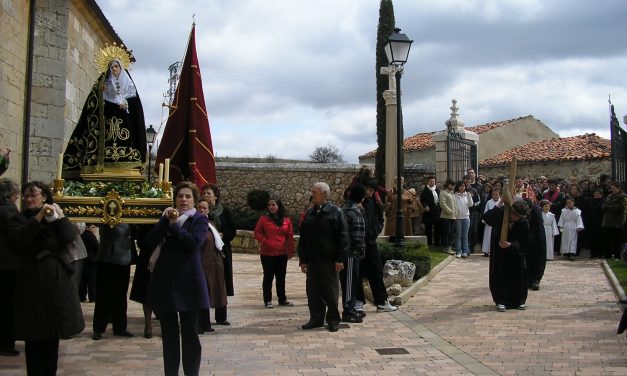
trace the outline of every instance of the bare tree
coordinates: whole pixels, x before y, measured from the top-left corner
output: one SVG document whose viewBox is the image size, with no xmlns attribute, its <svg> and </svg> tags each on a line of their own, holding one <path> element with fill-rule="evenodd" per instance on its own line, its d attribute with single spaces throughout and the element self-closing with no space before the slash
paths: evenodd
<svg viewBox="0 0 627 376">
<path fill-rule="evenodd" d="M 344 161 L 343 157 L 340 153 L 339 149 L 335 145 L 328 144 L 327 146 L 317 147 L 315 149 L 309 156 L 312 162 L 317 163 L 343 163 Z"/>
</svg>

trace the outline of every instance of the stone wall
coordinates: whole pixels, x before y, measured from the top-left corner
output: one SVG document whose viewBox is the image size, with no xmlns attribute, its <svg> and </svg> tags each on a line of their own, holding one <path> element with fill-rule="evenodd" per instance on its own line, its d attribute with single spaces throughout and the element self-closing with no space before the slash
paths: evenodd
<svg viewBox="0 0 627 376">
<path fill-rule="evenodd" d="M 23 142 L 23 121 L 25 86 L 26 77 L 28 28 L 30 1 L 26 0 L 5 0 L 0 3 L 0 23 L 2 27 L 2 43 L 0 43 L 0 145 L 8 147 L 12 150 L 11 155 L 11 163 L 9 169 L 3 176 L 19 181 L 21 174 L 22 146 Z"/>
<path fill-rule="evenodd" d="M 221 190 L 221 201 L 230 208 L 243 208 L 247 206 L 247 193 L 254 189 L 260 189 L 265 190 L 280 197 L 291 218 L 297 220 L 304 209 L 308 207 L 311 187 L 314 183 L 321 181 L 329 184 L 331 192 L 330 201 L 340 205 L 343 201 L 342 194 L 344 189 L 348 185 L 359 169 L 361 165 L 347 164 L 284 163 L 237 163 L 221 162 L 216 165 L 217 180 Z"/>
</svg>

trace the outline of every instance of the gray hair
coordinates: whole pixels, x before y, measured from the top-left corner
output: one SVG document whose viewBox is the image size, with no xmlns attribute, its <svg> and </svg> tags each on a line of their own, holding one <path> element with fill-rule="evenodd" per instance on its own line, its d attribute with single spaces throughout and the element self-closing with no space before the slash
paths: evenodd
<svg viewBox="0 0 627 376">
<path fill-rule="evenodd" d="M 317 188 L 322 191 L 327 199 L 330 197 L 330 188 L 328 184 L 324 182 L 318 182 L 314 184 L 313 183 L 312 189 L 313 187 Z"/>
<path fill-rule="evenodd" d="M 13 196 L 20 193 L 18 184 L 12 180 L 8 178 L 0 178 L 0 202 L 4 203 L 8 203 Z"/>
</svg>

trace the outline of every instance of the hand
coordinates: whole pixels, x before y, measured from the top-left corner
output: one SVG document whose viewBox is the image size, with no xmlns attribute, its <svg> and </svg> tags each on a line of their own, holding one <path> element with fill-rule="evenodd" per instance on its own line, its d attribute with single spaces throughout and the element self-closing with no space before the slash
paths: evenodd
<svg viewBox="0 0 627 376">
<path fill-rule="evenodd" d="M 7 157 L 8 157 L 11 151 L 9 148 L 4 147 L 0 147 L 0 155 Z"/>
<path fill-rule="evenodd" d="M 305 273 L 305 275 L 308 271 L 307 264 L 300 264 L 300 266 L 302 273 Z"/>
<path fill-rule="evenodd" d="M 430 207 L 428 205 L 426 206 L 425 206 L 424 210 L 425 212 L 429 212 L 430 211 Z"/>
<path fill-rule="evenodd" d="M 125 110 L 128 108 L 128 105 L 125 101 L 123 104 L 122 102 L 119 106 L 120 109 Z"/>
<path fill-rule="evenodd" d="M 335 268 L 336 272 L 339 272 L 344 269 L 344 267 L 343 263 L 336 262 L 335 264 Z"/>
<path fill-rule="evenodd" d="M 288 260 L 291 260 L 293 257 L 293 255 L 288 255 Z"/>
<path fill-rule="evenodd" d="M 51 205 L 53 205 L 54 209 L 57 214 L 59 218 L 64 218 L 65 216 L 62 209 L 61 208 L 58 204 L 55 203 Z"/>
<path fill-rule="evenodd" d="M 509 248 L 511 245 L 511 243 L 506 241 L 503 241 L 499 242 L 499 247 L 502 248 Z"/>
</svg>

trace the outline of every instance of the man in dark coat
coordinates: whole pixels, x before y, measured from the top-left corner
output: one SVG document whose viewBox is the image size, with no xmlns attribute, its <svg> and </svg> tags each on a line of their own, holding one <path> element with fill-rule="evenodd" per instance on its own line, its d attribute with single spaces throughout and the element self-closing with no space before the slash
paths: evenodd
<svg viewBox="0 0 627 376">
<path fill-rule="evenodd" d="M 420 201 L 424 209 L 422 215 L 422 220 L 425 226 L 425 231 L 427 238 L 428 245 L 441 245 L 440 232 L 441 225 L 440 224 L 440 216 L 441 210 L 439 206 L 439 198 L 440 190 L 436 186 L 436 180 L 435 176 L 429 176 L 427 179 L 427 183 L 422 191 L 420 195 Z"/>
<path fill-rule="evenodd" d="M 300 228 L 300 239 L 298 249 L 301 271 L 306 274 L 306 288 L 310 318 L 308 322 L 301 327 L 305 330 L 322 327 L 326 317 L 329 331 L 336 332 L 339 328 L 340 316 L 338 308 L 339 290 L 339 277 L 338 272 L 343 269 L 343 263 L 347 256 L 350 243 L 347 222 L 341 209 L 328 201 L 330 190 L 329 186 L 323 182 L 318 182 L 313 185 L 311 189 L 313 207 L 307 210 Z"/>
<path fill-rule="evenodd" d="M 507 241 L 500 242 L 501 231 L 504 213 L 504 209 L 499 205 L 484 214 L 483 219 L 487 225 L 492 226 L 491 247 L 494 251 L 490 252 L 489 283 L 490 290 L 498 311 L 503 312 L 507 309 L 515 308 L 520 309 L 526 309 L 526 301 L 528 288 L 525 264 L 525 256 L 529 247 L 529 238 L 528 205 L 523 201 L 515 201 L 510 209 L 509 219 L 511 224 L 508 234 Z"/>
<path fill-rule="evenodd" d="M 93 340 L 101 340 L 110 319 L 112 323 L 114 336 L 129 337 L 134 335 L 127 330 L 127 295 L 130 278 L 130 267 L 136 256 L 136 250 L 130 225 L 126 224 L 118 224 L 112 228 L 106 225 L 101 227 L 99 250 L 97 256 L 96 279 L 96 293 L 98 297 L 95 304 L 93 322 Z"/>
</svg>

